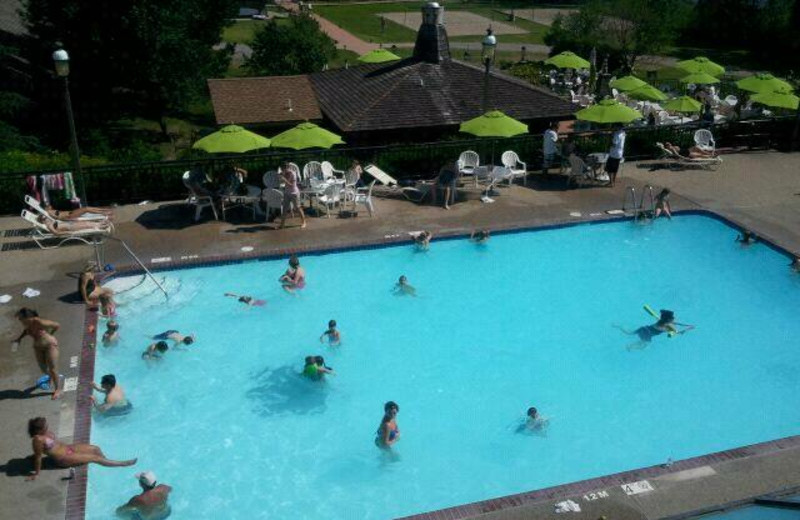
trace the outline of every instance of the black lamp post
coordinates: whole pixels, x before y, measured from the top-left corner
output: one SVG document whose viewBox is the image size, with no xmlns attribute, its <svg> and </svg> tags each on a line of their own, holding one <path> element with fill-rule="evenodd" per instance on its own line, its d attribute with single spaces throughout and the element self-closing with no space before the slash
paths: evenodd
<svg viewBox="0 0 800 520">
<path fill-rule="evenodd" d="M 79 180 L 81 188 L 82 201 L 83 205 L 87 205 L 86 194 L 86 189 L 80 163 L 80 153 L 78 145 L 76 129 L 74 119 L 68 82 L 69 68 L 69 56 L 66 50 L 62 49 L 58 49 L 52 55 L 54 62 L 56 75 L 63 78 L 65 97 L 65 103 L 70 131 L 71 147 L 71 151 L 73 166 Z"/>
<path fill-rule="evenodd" d="M 482 59 L 485 66 L 485 70 L 483 94 L 483 101 L 482 108 L 484 114 L 489 110 L 488 103 L 490 69 L 494 60 L 497 43 L 497 39 L 493 34 L 491 27 L 487 28 L 487 34 L 482 41 Z"/>
</svg>

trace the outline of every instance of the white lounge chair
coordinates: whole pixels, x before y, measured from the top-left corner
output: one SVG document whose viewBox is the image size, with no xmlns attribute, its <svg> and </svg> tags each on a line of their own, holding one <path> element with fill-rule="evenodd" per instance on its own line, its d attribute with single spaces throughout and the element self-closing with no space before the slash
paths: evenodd
<svg viewBox="0 0 800 520">
<path fill-rule="evenodd" d="M 662 159 L 669 165 L 671 169 L 682 170 L 690 166 L 693 168 L 699 168 L 713 171 L 715 167 L 722 163 L 722 158 L 717 156 L 713 157 L 700 157 L 696 158 L 688 157 L 665 147 L 662 143 L 657 142 L 656 146 L 662 153 Z"/>
<path fill-rule="evenodd" d="M 195 221 L 199 221 L 203 208 L 211 208 L 214 215 L 215 220 L 219 220 L 212 198 L 209 193 L 201 193 L 191 178 L 191 171 L 186 171 L 183 175 L 182 179 L 185 187 L 189 190 L 190 194 L 185 203 L 196 207 Z"/>
<path fill-rule="evenodd" d="M 509 170 L 510 174 L 508 178 L 509 186 L 513 181 L 513 179 L 520 177 L 523 179 L 523 184 L 527 186 L 527 168 L 526 163 L 522 162 L 516 152 L 512 151 L 507 151 L 502 154 L 501 159 L 502 165 Z"/>
<path fill-rule="evenodd" d="M 44 223 L 39 221 L 40 217 L 26 210 L 22 210 L 21 217 L 33 226 L 30 236 L 41 249 L 54 249 L 69 241 L 78 241 L 88 245 L 96 245 L 100 244 L 109 236 L 113 233 L 113 225 L 109 222 L 97 223 L 97 227 L 56 234 L 52 233 Z M 51 240 L 59 241 L 54 245 L 47 245 L 43 242 Z"/>
<path fill-rule="evenodd" d="M 374 206 L 372 200 L 372 195 L 373 189 L 377 181 L 377 179 L 371 182 L 367 188 L 357 188 L 356 194 L 354 202 L 354 206 L 357 208 L 359 204 L 364 206 L 367 210 L 371 218 L 375 211 Z"/>
<path fill-rule="evenodd" d="M 397 180 L 392 177 L 373 164 L 370 164 L 364 168 L 364 172 L 368 173 L 383 185 L 388 186 L 392 186 L 398 184 Z"/>
<path fill-rule="evenodd" d="M 715 142 L 712 134 L 709 130 L 705 129 L 700 129 L 695 132 L 694 137 L 694 141 L 699 149 L 708 152 L 715 152 Z"/>
<path fill-rule="evenodd" d="M 29 195 L 25 195 L 24 200 L 27 205 L 36 213 L 54 221 L 56 218 L 51 216 L 41 205 L 37 200 Z M 106 215 L 93 213 L 87 213 L 78 218 L 72 220 L 85 221 L 108 221 L 109 219 Z"/>
<path fill-rule="evenodd" d="M 461 153 L 457 162 L 458 174 L 462 176 L 467 175 L 475 176 L 475 170 L 480 164 L 479 155 L 473 151 L 469 150 Z M 476 182 L 476 187 L 477 185 L 477 179 Z"/>
</svg>

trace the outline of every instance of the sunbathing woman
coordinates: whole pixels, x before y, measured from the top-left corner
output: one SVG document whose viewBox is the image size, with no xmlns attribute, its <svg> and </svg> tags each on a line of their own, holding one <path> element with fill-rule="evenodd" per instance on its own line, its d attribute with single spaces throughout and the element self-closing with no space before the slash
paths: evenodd
<svg viewBox="0 0 800 520">
<path fill-rule="evenodd" d="M 77 220 L 86 215 L 92 215 L 107 218 L 111 218 L 113 215 L 113 211 L 109 209 L 94 207 L 84 207 L 73 210 L 55 210 L 52 206 L 48 205 L 45 210 L 50 217 L 57 220 Z"/>
<path fill-rule="evenodd" d="M 305 271 L 300 265 L 299 259 L 296 255 L 292 255 L 289 260 L 289 267 L 285 273 L 279 278 L 283 288 L 286 292 L 294 294 L 296 290 L 304 289 L 305 285 Z"/>
<path fill-rule="evenodd" d="M 110 224 L 106 221 L 81 221 L 71 220 L 65 221 L 49 219 L 42 215 L 37 218 L 39 223 L 43 224 L 51 234 L 58 236 L 68 235 L 75 232 L 82 231 L 93 230 L 99 232 L 106 232 L 110 231 Z"/>
<path fill-rule="evenodd" d="M 59 355 L 58 342 L 54 335 L 61 325 L 57 322 L 40 318 L 34 309 L 22 308 L 17 312 L 16 316 L 25 329 L 15 340 L 17 344 L 26 336 L 31 336 L 33 340 L 33 348 L 38 366 L 45 374 L 49 375 L 51 385 L 53 389 L 52 399 L 58 399 L 61 393 L 58 366 Z"/>
<path fill-rule="evenodd" d="M 70 468 L 92 463 L 110 467 L 121 467 L 134 465 L 138 459 L 133 459 L 122 461 L 108 460 L 99 447 L 88 444 L 65 444 L 58 441 L 53 433 L 49 431 L 46 419 L 42 416 L 29 420 L 28 431 L 31 438 L 34 455 L 34 469 L 25 480 L 33 480 L 38 477 L 41 470 L 43 456 L 48 455 L 59 467 Z"/>
<path fill-rule="evenodd" d="M 703 150 L 697 146 L 693 146 L 688 149 L 688 157 L 694 159 L 703 159 L 712 158 L 716 157 L 716 153 L 712 151 Z M 682 155 L 681 152 L 680 147 L 669 142 L 665 142 L 663 147 L 678 155 Z"/>
</svg>

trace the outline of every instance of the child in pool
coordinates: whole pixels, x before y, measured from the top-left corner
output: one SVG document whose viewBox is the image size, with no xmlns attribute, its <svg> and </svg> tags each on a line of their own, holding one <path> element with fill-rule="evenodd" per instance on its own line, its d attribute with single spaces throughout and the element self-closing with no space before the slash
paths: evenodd
<svg viewBox="0 0 800 520">
<path fill-rule="evenodd" d="M 416 296 L 416 289 L 408 283 L 406 276 L 402 275 L 399 279 L 397 283 L 394 288 L 394 293 L 397 295 L 403 295 Z"/>
<path fill-rule="evenodd" d="M 478 244 L 482 244 L 487 243 L 490 238 L 490 234 L 489 230 L 479 230 L 473 231 L 470 237 L 470 241 Z"/>
<path fill-rule="evenodd" d="M 752 232 L 748 230 L 744 230 L 742 234 L 737 237 L 736 241 L 740 243 L 743 246 L 748 246 L 756 243 L 758 239 L 756 235 Z"/>
<path fill-rule="evenodd" d="M 422 231 L 417 235 L 416 235 L 414 239 L 416 245 L 419 250 L 427 251 L 429 248 L 430 242 L 432 238 L 433 234 L 428 231 Z"/>
<path fill-rule="evenodd" d="M 331 346 L 336 346 L 340 345 L 341 339 L 341 335 L 337 328 L 337 324 L 335 320 L 330 320 L 328 324 L 328 328 L 320 337 L 320 343 L 325 342 L 324 341 L 327 336 L 328 341 Z"/>
<path fill-rule="evenodd" d="M 99 297 L 100 308 L 100 312 L 103 317 L 111 318 L 116 315 L 115 307 L 115 303 L 112 296 L 107 293 L 101 293 Z"/>
<path fill-rule="evenodd" d="M 163 358 L 163 354 L 169 350 L 169 347 L 166 341 L 162 340 L 148 346 L 146 350 L 142 354 L 142 358 L 148 360 L 157 360 Z"/>
<path fill-rule="evenodd" d="M 262 306 L 266 304 L 266 301 L 253 298 L 252 296 L 239 295 L 232 293 L 225 293 L 225 297 L 234 297 L 238 299 L 238 302 L 243 303 L 248 306 Z"/>
<path fill-rule="evenodd" d="M 627 331 L 619 327 L 625 334 L 632 335 L 638 335 L 639 341 L 628 346 L 627 350 L 643 349 L 651 342 L 653 337 L 666 333 L 675 334 L 682 334 L 695 327 L 689 324 L 679 323 L 675 321 L 674 312 L 670 310 L 661 309 L 659 319 L 655 324 L 640 327 L 634 331 Z M 684 326 L 684 330 L 678 331 L 675 326 Z"/>
<path fill-rule="evenodd" d="M 106 326 L 107 328 L 102 338 L 102 342 L 104 346 L 110 346 L 114 345 L 119 341 L 120 337 L 118 332 L 119 326 L 117 321 L 112 319 L 108 321 Z"/>
</svg>

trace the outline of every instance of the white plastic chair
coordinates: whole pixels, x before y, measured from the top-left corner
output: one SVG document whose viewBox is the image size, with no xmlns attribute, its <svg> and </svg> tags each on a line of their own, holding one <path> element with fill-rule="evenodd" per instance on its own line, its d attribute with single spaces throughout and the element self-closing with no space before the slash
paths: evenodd
<svg viewBox="0 0 800 520">
<path fill-rule="evenodd" d="M 329 179 L 337 177 L 343 177 L 345 172 L 344 171 L 335 169 L 331 162 L 323 161 L 321 164 L 322 173 L 324 179 Z"/>
<path fill-rule="evenodd" d="M 303 170 L 303 178 L 306 182 L 310 182 L 313 179 L 320 180 L 324 179 L 322 167 L 321 163 L 314 161 L 310 161 L 304 165 Z"/>
<path fill-rule="evenodd" d="M 281 183 L 281 179 L 278 171 L 272 170 L 265 173 L 262 179 L 265 189 L 275 189 L 279 188 Z"/>
<path fill-rule="evenodd" d="M 330 218 L 331 209 L 341 202 L 341 187 L 335 184 L 328 184 L 320 195 L 317 196 L 317 200 L 325 206 L 327 218 Z"/>
<path fill-rule="evenodd" d="M 283 215 L 283 194 L 280 190 L 273 188 L 267 188 L 262 191 L 261 197 L 266 206 L 265 215 L 265 221 L 267 220 L 271 212 L 276 209 Z"/>
<path fill-rule="evenodd" d="M 715 142 L 712 134 L 709 130 L 705 129 L 700 129 L 695 132 L 694 136 L 694 140 L 698 148 L 704 151 L 711 152 L 715 152 Z"/>
<path fill-rule="evenodd" d="M 735 107 L 738 103 L 739 102 L 738 98 L 734 95 L 729 95 L 724 98 L 724 102 L 729 106 L 731 107 Z"/>
<path fill-rule="evenodd" d="M 567 181 L 567 187 L 569 188 L 573 183 L 577 183 L 578 181 L 583 179 L 590 180 L 594 180 L 593 174 L 593 170 L 586 164 L 582 158 L 575 154 L 571 154 L 568 159 L 570 166 L 570 172 Z"/>
<path fill-rule="evenodd" d="M 97 227 L 73 231 L 68 233 L 58 234 L 52 234 L 45 224 L 39 221 L 39 217 L 26 210 L 22 210 L 21 217 L 32 225 L 33 229 L 30 236 L 41 249 L 54 249 L 59 247 L 66 242 L 74 240 L 82 242 L 86 244 L 101 244 L 106 237 L 110 236 L 113 231 L 113 225 L 109 222 L 98 222 Z M 44 240 L 58 240 L 57 244 L 48 246 L 44 244 Z"/>
<path fill-rule="evenodd" d="M 475 170 L 480 164 L 479 155 L 473 151 L 464 151 L 460 156 L 457 162 L 458 171 L 459 175 L 470 175 L 474 176 Z M 477 178 L 475 182 L 477 184 Z"/>
<path fill-rule="evenodd" d="M 357 188 L 354 201 L 354 205 L 356 208 L 360 204 L 366 207 L 366 208 L 371 218 L 375 211 L 374 206 L 372 200 L 372 193 L 374 185 L 378 181 L 373 180 L 367 188 Z"/>
<path fill-rule="evenodd" d="M 527 186 L 527 168 L 526 163 L 522 162 L 516 152 L 512 151 L 507 151 L 502 154 L 501 159 L 503 166 L 507 168 L 510 173 L 508 179 L 509 185 L 514 181 L 512 180 L 520 176 L 523 180 L 523 184 Z"/>
<path fill-rule="evenodd" d="M 356 190 L 356 186 L 359 176 L 354 170 L 350 169 L 344 173 L 344 177 L 345 183 L 342 189 L 343 199 L 345 203 L 349 201 L 353 201 L 355 198 Z"/>
<path fill-rule="evenodd" d="M 215 220 L 219 220 L 212 198 L 210 195 L 198 193 L 194 184 L 191 179 L 191 171 L 186 171 L 183 175 L 182 179 L 185 187 L 189 190 L 190 194 L 185 203 L 196 207 L 195 221 L 199 221 L 203 208 L 211 208 L 214 215 Z"/>
</svg>

